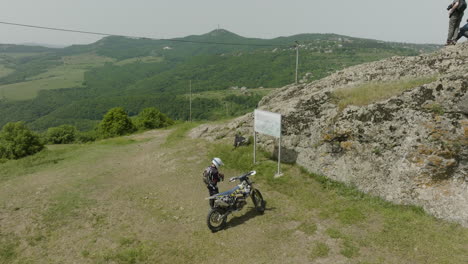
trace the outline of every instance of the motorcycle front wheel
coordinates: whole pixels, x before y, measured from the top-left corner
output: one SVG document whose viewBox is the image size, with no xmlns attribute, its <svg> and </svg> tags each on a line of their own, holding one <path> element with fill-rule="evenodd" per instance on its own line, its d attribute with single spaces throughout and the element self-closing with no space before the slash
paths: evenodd
<svg viewBox="0 0 468 264">
<path fill-rule="evenodd" d="M 227 219 L 227 217 L 223 215 L 225 214 L 225 210 L 218 208 L 212 208 L 209 212 L 207 218 L 207 224 L 209 228 L 212 232 L 216 232 L 219 231 L 224 228 L 226 224 Z"/>
<path fill-rule="evenodd" d="M 262 195 L 258 189 L 255 189 L 252 193 L 251 197 L 257 211 L 258 212 L 262 214 L 264 213 L 265 209 L 265 202 L 263 199 Z"/>
</svg>

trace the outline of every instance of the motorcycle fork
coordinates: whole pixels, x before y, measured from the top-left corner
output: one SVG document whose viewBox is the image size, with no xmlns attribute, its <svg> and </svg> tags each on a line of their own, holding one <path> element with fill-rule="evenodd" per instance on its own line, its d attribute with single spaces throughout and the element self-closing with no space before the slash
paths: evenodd
<svg viewBox="0 0 468 264">
<path fill-rule="evenodd" d="M 223 214 L 221 219 L 226 217 L 232 212 L 229 210 L 224 214 Z"/>
<path fill-rule="evenodd" d="M 221 218 L 221 219 L 228 216 L 231 212 L 231 210 L 227 209 L 226 208 L 226 212 L 220 216 Z M 217 206 L 216 206 L 216 208 L 222 208 Z"/>
</svg>

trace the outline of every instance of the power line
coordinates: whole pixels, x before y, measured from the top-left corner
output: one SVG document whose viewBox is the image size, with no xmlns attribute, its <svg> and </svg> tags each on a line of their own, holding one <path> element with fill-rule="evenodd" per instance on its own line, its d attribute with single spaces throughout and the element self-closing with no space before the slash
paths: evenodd
<svg viewBox="0 0 468 264">
<path fill-rule="evenodd" d="M 148 37 L 134 36 L 127 35 L 96 32 L 86 31 L 61 28 L 52 27 L 48 27 L 33 25 L 15 23 L 0 21 L 0 24 L 10 25 L 24 27 L 41 29 L 57 31 L 87 34 L 105 36 L 113 36 L 130 38 L 155 40 L 175 42 L 191 43 L 204 44 L 227 45 L 246 46 L 252 46 L 275 47 L 290 47 L 287 45 L 263 44 L 259 44 L 237 43 L 215 42 L 205 41 L 196 41 L 177 39 L 160 39 Z"/>
<path fill-rule="evenodd" d="M 78 33 L 89 34 L 105 36 L 118 36 L 125 37 L 136 38 L 138 37 L 134 37 L 122 35 L 118 35 L 105 33 L 91 32 L 87 31 L 75 30 L 59 28 L 47 27 L 31 25 L 22 24 L 7 22 L 0 21 L 1 24 L 11 25 L 24 27 L 35 28 L 50 30 L 61 31 Z"/>
</svg>

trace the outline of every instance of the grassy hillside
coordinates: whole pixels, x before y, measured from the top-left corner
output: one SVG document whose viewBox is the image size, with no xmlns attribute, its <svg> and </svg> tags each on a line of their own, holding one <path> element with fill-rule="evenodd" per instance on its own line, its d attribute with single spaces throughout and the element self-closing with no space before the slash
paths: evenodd
<svg viewBox="0 0 468 264">
<path fill-rule="evenodd" d="M 295 77 L 295 50 L 292 46 L 296 40 L 300 42 L 300 65 L 299 78 L 307 82 L 319 79 L 345 67 L 397 55 L 410 56 L 438 49 L 436 45 L 424 45 L 393 43 L 328 34 L 307 34 L 269 39 L 245 38 L 224 30 L 216 30 L 203 35 L 167 40 L 133 39 L 118 37 L 109 37 L 89 45 L 78 45 L 60 49 L 53 49 L 18 46 L 5 46 L 0 56 L 0 126 L 11 121 L 23 120 L 36 130 L 43 130 L 49 127 L 62 124 L 77 124 L 80 129 L 90 129 L 110 107 L 124 106 L 130 114 L 139 112 L 144 107 L 157 107 L 174 119 L 188 120 L 188 84 L 191 79 L 194 93 L 210 91 L 228 92 L 233 86 L 253 88 L 264 87 L 272 88 L 281 87 L 293 82 Z M 259 98 L 254 95 L 249 100 L 198 97 L 194 105 L 193 118 L 200 120 L 213 120 L 222 117 L 228 117 L 252 110 Z M 225 104 L 234 103 L 232 113 L 225 111 Z"/>
<path fill-rule="evenodd" d="M 217 263 L 221 260 L 225 263 L 412 263 L 467 263 L 468 229 L 435 219 L 416 207 L 396 206 L 320 176 L 308 174 L 296 166 L 282 165 L 283 177 L 275 179 L 276 163 L 267 158 L 268 154 L 263 153 L 257 166 L 251 166 L 252 149 L 244 146 L 233 151 L 231 145 L 214 144 L 200 140 L 186 139 L 183 134 L 195 124 L 186 124 L 169 130 L 160 130 L 83 145 L 48 146 L 48 150 L 27 158 L 0 164 L 0 263 Z M 201 173 L 213 155 L 220 156 L 227 165 L 222 169 L 227 178 L 253 168 L 259 171 L 254 180 L 268 203 L 265 215 L 258 215 L 249 200 L 246 207 L 229 218 L 227 229 L 216 233 L 211 233 L 206 225 L 205 219 L 208 212 L 207 191 L 201 180 Z M 231 188 L 233 183 L 223 182 L 219 184 L 220 190 Z"/>
</svg>

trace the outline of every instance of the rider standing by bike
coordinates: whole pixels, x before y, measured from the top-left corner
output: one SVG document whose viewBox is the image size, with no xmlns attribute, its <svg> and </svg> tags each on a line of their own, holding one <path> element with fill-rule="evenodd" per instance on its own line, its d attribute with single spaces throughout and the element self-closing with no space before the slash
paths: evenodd
<svg viewBox="0 0 468 264">
<path fill-rule="evenodd" d="M 203 173 L 203 180 L 207 187 L 209 192 L 210 197 L 211 196 L 216 194 L 219 193 L 218 186 L 217 188 L 217 183 L 224 180 L 224 174 L 220 173 L 219 171 L 219 167 L 223 165 L 224 165 L 221 159 L 216 157 L 212 159 L 212 164 L 208 167 L 207 167 Z M 213 207 L 214 205 L 214 200 L 210 200 L 210 206 Z"/>
</svg>

